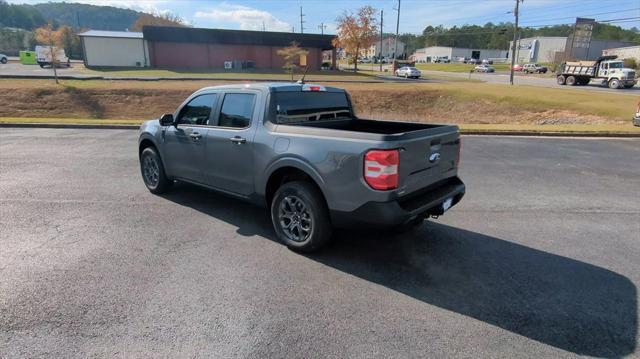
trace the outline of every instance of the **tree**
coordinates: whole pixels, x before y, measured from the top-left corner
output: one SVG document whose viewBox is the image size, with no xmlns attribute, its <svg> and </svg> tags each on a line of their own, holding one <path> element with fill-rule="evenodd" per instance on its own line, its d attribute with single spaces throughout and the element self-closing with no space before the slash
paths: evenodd
<svg viewBox="0 0 640 359">
<path fill-rule="evenodd" d="M 50 59 L 51 63 L 54 73 L 54 78 L 57 85 L 59 83 L 56 69 L 60 59 L 59 60 L 60 53 L 63 48 L 62 39 L 62 34 L 61 30 L 54 30 L 50 22 L 49 24 L 48 24 L 35 30 L 35 37 L 39 44 L 48 46 L 45 51 L 45 56 Z"/>
<path fill-rule="evenodd" d="M 364 6 L 355 13 L 345 11 L 343 15 L 336 19 L 337 23 L 337 36 L 333 41 L 333 46 L 342 48 L 347 56 L 351 56 L 355 65 L 355 71 L 357 71 L 357 62 L 360 50 L 372 46 L 378 36 L 378 28 L 377 21 L 375 17 L 376 11 L 372 6 Z"/>
<path fill-rule="evenodd" d="M 58 31 L 60 34 L 61 43 L 66 53 L 67 57 L 76 59 L 77 58 L 82 58 L 82 48 L 81 44 L 80 39 L 77 32 L 72 28 L 68 26 L 63 26 L 58 29 Z"/>
<path fill-rule="evenodd" d="M 143 26 L 151 25 L 185 27 L 185 20 L 177 15 L 167 12 L 165 13 L 158 13 L 154 14 L 142 13 L 140 15 L 131 26 L 130 31 L 142 31 Z"/>
<path fill-rule="evenodd" d="M 308 50 L 299 47 L 299 44 L 293 40 L 289 46 L 281 49 L 277 51 L 278 55 L 284 58 L 285 62 L 283 68 L 291 74 L 291 78 L 293 83 L 295 69 L 301 65 L 300 59 L 308 54 Z"/>
</svg>

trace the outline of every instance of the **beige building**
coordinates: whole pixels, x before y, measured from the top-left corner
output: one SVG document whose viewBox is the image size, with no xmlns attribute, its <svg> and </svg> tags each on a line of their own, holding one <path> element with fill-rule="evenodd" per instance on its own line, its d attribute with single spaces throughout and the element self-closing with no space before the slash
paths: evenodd
<svg viewBox="0 0 640 359">
<path fill-rule="evenodd" d="M 147 43 L 141 32 L 98 31 L 95 29 L 79 34 L 81 40 L 83 49 L 85 66 L 90 67 L 145 67 L 150 66 L 149 53 Z"/>
<path fill-rule="evenodd" d="M 389 36 L 382 39 L 382 47 L 379 39 L 369 48 L 362 51 L 361 56 L 372 58 L 374 57 L 379 58 L 394 58 L 395 44 L 395 36 Z M 402 41 L 398 40 L 398 45 L 397 49 L 398 53 L 398 58 L 404 58 L 406 45 Z"/>
<path fill-rule="evenodd" d="M 627 47 L 612 48 L 603 50 L 602 55 L 607 56 L 613 55 L 618 56 L 619 59 L 626 59 L 633 58 L 638 63 L 640 63 L 640 46 L 629 46 Z"/>
</svg>

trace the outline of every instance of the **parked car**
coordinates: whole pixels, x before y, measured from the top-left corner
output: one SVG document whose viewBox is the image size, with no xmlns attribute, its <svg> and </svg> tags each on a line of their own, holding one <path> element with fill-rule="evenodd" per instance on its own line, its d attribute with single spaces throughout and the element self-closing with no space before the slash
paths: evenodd
<svg viewBox="0 0 640 359">
<path fill-rule="evenodd" d="M 4 54 L 0 54 L 0 63 L 5 64 L 8 62 L 8 57 L 5 55 Z"/>
<path fill-rule="evenodd" d="M 523 66 L 519 64 L 515 64 L 513 67 L 513 70 L 516 71 L 523 71 Z"/>
<path fill-rule="evenodd" d="M 149 191 L 157 195 L 169 190 L 175 180 L 195 184 L 268 208 L 277 238 L 294 250 L 310 252 L 329 242 L 333 227 L 408 228 L 421 224 L 427 216 L 440 216 L 461 200 L 466 187 L 457 175 L 461 142 L 458 126 L 361 119 L 355 115 L 349 95 L 343 89 L 303 83 L 250 83 L 202 88 L 192 94 L 174 112 L 143 123 L 140 130 L 138 149 L 142 179 Z"/>
<path fill-rule="evenodd" d="M 522 71 L 526 73 L 546 73 L 548 70 L 548 68 L 544 66 L 538 65 L 540 64 L 528 63 L 530 64 L 526 64 L 522 67 Z"/>
<path fill-rule="evenodd" d="M 488 65 L 492 65 L 494 63 L 493 60 L 487 59 L 483 59 L 481 63 L 484 64 Z"/>
<path fill-rule="evenodd" d="M 399 77 L 412 78 L 419 78 L 421 75 L 421 71 L 414 67 L 410 67 L 406 66 L 396 70 L 395 75 Z"/>
<path fill-rule="evenodd" d="M 471 58 L 465 58 L 464 63 L 467 64 L 480 64 L 480 60 L 479 59 Z"/>
<path fill-rule="evenodd" d="M 475 71 L 478 72 L 490 73 L 495 72 L 495 68 L 491 66 L 483 64 L 481 65 L 479 65 L 474 68 Z"/>
<path fill-rule="evenodd" d="M 436 57 L 433 62 L 436 63 L 450 63 L 450 59 L 446 56 L 442 57 Z"/>
<path fill-rule="evenodd" d="M 636 110 L 636 112 L 633 119 L 633 124 L 636 126 L 640 126 L 640 103 L 639 101 Z"/>
</svg>

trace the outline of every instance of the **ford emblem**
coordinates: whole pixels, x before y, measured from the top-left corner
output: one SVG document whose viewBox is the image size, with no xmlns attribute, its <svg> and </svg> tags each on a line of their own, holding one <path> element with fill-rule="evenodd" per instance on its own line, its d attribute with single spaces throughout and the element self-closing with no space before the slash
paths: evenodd
<svg viewBox="0 0 640 359">
<path fill-rule="evenodd" d="M 435 152 L 437 153 L 432 153 L 429 157 L 429 162 L 434 163 L 438 161 L 439 161 L 440 157 L 441 157 L 440 153 Z"/>
</svg>

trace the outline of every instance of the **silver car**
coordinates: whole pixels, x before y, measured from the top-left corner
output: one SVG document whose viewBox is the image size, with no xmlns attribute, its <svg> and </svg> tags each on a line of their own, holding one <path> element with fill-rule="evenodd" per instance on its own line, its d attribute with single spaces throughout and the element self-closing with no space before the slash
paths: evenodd
<svg viewBox="0 0 640 359">
<path fill-rule="evenodd" d="M 401 68 L 396 70 L 395 75 L 399 77 L 412 78 L 419 78 L 421 75 L 421 71 L 414 67 L 403 67 Z"/>
<path fill-rule="evenodd" d="M 486 65 L 482 64 L 484 65 L 479 65 L 475 67 L 475 71 L 478 72 L 490 73 L 495 72 L 495 68 L 491 67 L 493 66 Z"/>
</svg>

